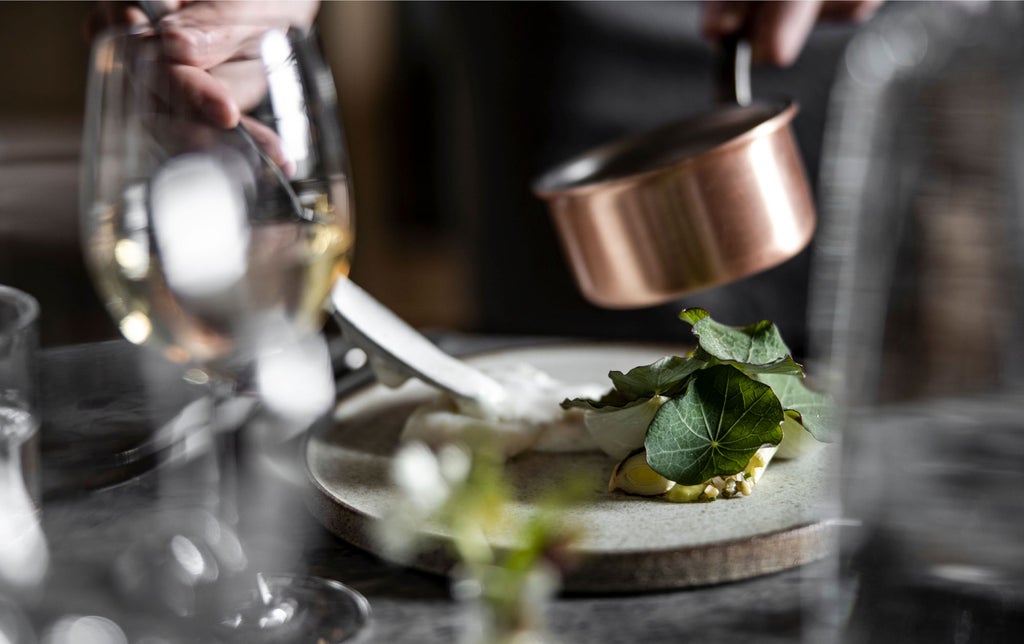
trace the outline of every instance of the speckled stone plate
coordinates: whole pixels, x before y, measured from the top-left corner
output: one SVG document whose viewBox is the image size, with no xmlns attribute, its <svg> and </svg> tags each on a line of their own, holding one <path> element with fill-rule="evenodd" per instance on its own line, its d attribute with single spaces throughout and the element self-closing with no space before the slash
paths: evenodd
<svg viewBox="0 0 1024 644">
<path fill-rule="evenodd" d="M 614 461 L 601 453 L 542 454 L 529 452 L 512 460 L 507 468 L 520 494 L 508 512 L 525 517 L 540 497 L 572 472 L 586 479 L 595 493 L 589 501 L 565 511 L 566 518 L 584 530 L 577 548 L 579 563 L 564 581 L 566 590 L 577 592 L 625 592 L 705 585 L 737 580 L 788 569 L 824 557 L 832 543 L 827 471 L 834 449 L 826 447 L 795 461 L 773 461 L 752 496 L 708 503 L 678 504 L 605 491 Z M 389 467 L 405 419 L 416 406 L 436 395 L 433 390 L 414 380 L 395 390 L 374 384 L 354 391 L 339 402 L 333 424 L 310 437 L 306 447 L 306 459 L 312 490 L 308 501 L 313 512 L 328 529 L 361 548 L 380 554 L 371 537 L 371 524 L 396 504 L 397 492 L 389 483 Z M 498 370 L 524 361 L 566 382 L 608 383 L 606 373 L 652 362 L 665 355 L 685 355 L 683 348 L 614 344 L 560 344 L 507 350 L 467 358 L 484 370 Z M 442 575 L 452 567 L 443 530 L 429 524 L 422 527 L 428 546 L 412 566 Z M 508 535 L 493 535 L 498 545 L 509 545 Z"/>
</svg>

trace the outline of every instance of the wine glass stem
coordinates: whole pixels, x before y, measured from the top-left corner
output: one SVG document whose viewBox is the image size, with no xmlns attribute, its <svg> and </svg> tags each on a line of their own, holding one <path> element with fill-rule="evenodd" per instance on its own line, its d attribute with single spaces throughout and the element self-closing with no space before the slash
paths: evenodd
<svg viewBox="0 0 1024 644">
<path fill-rule="evenodd" d="M 235 396 L 235 388 L 232 382 L 214 380 L 211 387 L 212 407 L 210 423 L 216 462 L 218 487 L 217 512 L 221 520 L 230 527 L 237 528 L 240 518 L 240 484 L 242 456 L 244 445 L 243 433 L 249 411 L 242 415 L 236 415 L 231 407 Z"/>
<path fill-rule="evenodd" d="M 217 513 L 223 528 L 232 530 L 237 538 L 245 565 L 229 583 L 229 587 L 244 587 L 249 598 L 237 603 L 232 600 L 226 601 L 218 618 L 221 626 L 251 635 L 253 630 L 264 631 L 285 628 L 300 612 L 296 602 L 287 598 L 269 584 L 252 560 L 240 533 L 244 530 L 245 512 L 246 503 L 241 497 L 247 488 L 245 480 L 248 442 L 245 428 L 254 410 L 250 407 L 236 404 L 237 390 L 231 382 L 213 382 L 211 390 L 213 405 L 211 420 L 218 478 Z M 229 590 L 228 596 L 238 598 L 236 594 Z"/>
</svg>

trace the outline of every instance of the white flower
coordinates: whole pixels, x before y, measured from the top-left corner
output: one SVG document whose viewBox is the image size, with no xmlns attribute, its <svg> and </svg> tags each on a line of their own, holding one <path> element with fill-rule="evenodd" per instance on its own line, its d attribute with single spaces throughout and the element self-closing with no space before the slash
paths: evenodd
<svg viewBox="0 0 1024 644">
<path fill-rule="evenodd" d="M 420 532 L 423 526 L 449 499 L 456 488 L 467 480 L 472 462 L 468 450 L 456 445 L 445 445 L 435 453 L 425 443 L 413 441 L 402 444 L 392 461 L 391 477 L 401 494 L 401 500 L 375 526 L 375 537 L 378 543 L 391 558 L 402 561 L 407 560 L 412 556 Z"/>
<path fill-rule="evenodd" d="M 465 448 L 454 444 L 446 444 L 438 450 L 437 456 L 440 473 L 446 482 L 453 487 L 463 484 L 468 478 L 472 464 L 472 456 Z"/>
</svg>

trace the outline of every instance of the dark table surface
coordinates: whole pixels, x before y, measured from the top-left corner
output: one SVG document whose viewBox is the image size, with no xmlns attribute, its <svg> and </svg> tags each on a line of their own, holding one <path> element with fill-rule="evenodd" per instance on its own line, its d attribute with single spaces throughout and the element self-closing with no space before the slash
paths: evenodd
<svg viewBox="0 0 1024 644">
<path fill-rule="evenodd" d="M 178 634 L 123 591 L 114 570 L 144 526 L 151 525 L 153 517 L 200 505 L 209 493 L 208 460 L 201 454 L 190 459 L 168 458 L 177 448 L 171 447 L 151 453 L 132 445 L 145 444 L 146 430 L 166 421 L 182 404 L 202 393 L 180 383 L 174 371 L 144 358 L 146 354 L 124 342 L 111 342 L 46 350 L 42 356 L 43 407 L 43 519 L 52 557 L 47 587 L 30 612 L 39 630 L 66 614 L 105 616 L 119 623 L 133 643 L 157 632 L 164 641 L 200 641 L 200 636 Z M 595 595 L 559 597 L 550 607 L 548 618 L 551 633 L 560 642 L 645 642 L 649 644 L 692 641 L 781 642 L 838 642 L 847 616 L 853 611 L 856 584 L 837 582 L 837 557 L 784 572 L 716 586 L 632 595 Z M 283 571 L 312 574 L 344 582 L 364 594 L 373 608 L 372 626 L 360 642 L 455 642 L 466 609 L 451 598 L 447 580 L 391 565 L 349 545 L 323 528 L 306 509 L 300 469 L 252 467 L 247 498 L 274 498 L 272 505 L 260 500 L 264 515 L 254 549 Z M 913 597 L 887 608 L 888 618 L 906 635 L 885 641 L 918 641 L 913 626 Z M 524 341 L 449 336 L 439 342 L 452 353 L 465 353 Z M 934 634 L 952 634 L 958 622 L 944 617 L 944 610 L 965 610 L 962 598 L 943 600 L 933 594 L 928 599 L 941 616 L 921 623 L 939 624 Z M 1019 627 L 1015 611 L 1002 611 L 998 629 L 988 631 L 988 639 L 949 639 L 945 641 L 1000 641 L 1002 630 Z M 340 379 L 340 387 L 357 386 L 369 377 L 359 373 Z M 877 627 L 869 614 L 862 620 Z"/>
</svg>

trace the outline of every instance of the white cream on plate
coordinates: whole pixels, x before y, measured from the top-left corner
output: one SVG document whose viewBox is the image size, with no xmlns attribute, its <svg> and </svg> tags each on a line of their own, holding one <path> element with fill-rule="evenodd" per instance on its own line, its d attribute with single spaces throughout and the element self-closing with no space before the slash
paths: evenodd
<svg viewBox="0 0 1024 644">
<path fill-rule="evenodd" d="M 528 364 L 520 363 L 496 373 L 488 374 L 503 386 L 505 394 L 500 400 L 488 401 L 484 404 L 441 396 L 415 410 L 407 420 L 402 435 L 403 441 L 418 440 L 435 447 L 449 442 L 478 439 L 483 436 L 499 445 L 508 458 L 529 449 L 552 452 L 583 451 L 595 450 L 596 446 L 584 426 L 582 410 L 563 410 L 559 405 L 565 398 L 586 397 L 600 397 L 606 388 L 596 384 L 570 384 L 562 382 Z"/>
</svg>

